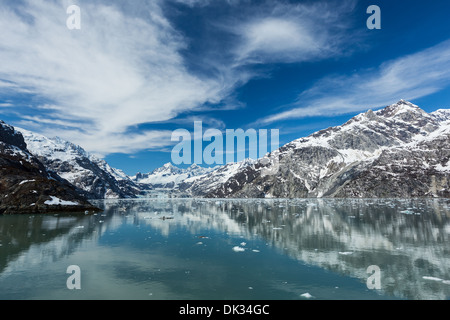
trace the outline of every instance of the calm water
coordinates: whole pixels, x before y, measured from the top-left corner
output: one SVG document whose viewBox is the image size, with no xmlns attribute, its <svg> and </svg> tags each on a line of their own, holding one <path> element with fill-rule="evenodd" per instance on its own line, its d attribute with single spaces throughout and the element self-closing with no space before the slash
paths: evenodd
<svg viewBox="0 0 450 320">
<path fill-rule="evenodd" d="M 0 299 L 220 299 L 284 299 L 449 299 L 450 292 L 450 202 L 446 200 L 217 200 L 180 199 L 141 199 L 137 200 L 109 200 L 96 203 L 104 208 L 104 212 L 94 215 L 0 216 Z M 67 267 L 76 264 L 80 269 L 81 290 L 69 290 L 65 284 L 68 278 Z M 369 289 L 367 283 L 367 268 L 372 265 L 379 266 L 379 289 Z"/>
</svg>

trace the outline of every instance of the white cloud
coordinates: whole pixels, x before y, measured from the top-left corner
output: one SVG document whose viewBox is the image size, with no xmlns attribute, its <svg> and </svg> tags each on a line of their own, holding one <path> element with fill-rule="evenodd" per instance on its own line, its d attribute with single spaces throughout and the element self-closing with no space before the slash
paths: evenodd
<svg viewBox="0 0 450 320">
<path fill-rule="evenodd" d="M 270 123 L 290 119 L 314 116 L 330 116 L 362 111 L 372 108 L 384 107 L 401 99 L 412 100 L 437 92 L 450 85 L 450 39 L 428 49 L 406 56 L 382 64 L 375 70 L 364 70 L 349 76 L 330 76 L 321 80 L 308 90 L 303 92 L 295 103 L 289 106 L 288 110 L 260 119 L 257 123 Z"/>
<path fill-rule="evenodd" d="M 234 103 L 232 90 L 255 76 L 254 71 L 246 67 L 251 63 L 298 62 L 342 54 L 343 36 L 341 32 L 347 27 L 339 22 L 342 12 L 352 10 L 353 0 L 336 5 L 320 2 L 308 6 L 288 4 L 280 1 L 263 3 L 256 11 L 245 1 L 223 1 L 234 8 L 231 12 L 240 12 L 238 20 L 228 16 L 215 25 L 233 36 L 234 42 L 221 48 L 223 56 L 212 54 L 199 57 L 209 74 L 200 76 L 189 71 L 181 52 L 190 44 L 165 16 L 162 7 L 165 0 L 138 0 L 128 3 L 102 0 L 81 2 L 81 30 L 69 30 L 66 26 L 67 14 L 65 9 L 74 2 L 67 0 L 24 0 L 19 2 L 1 2 L 0 9 L 0 92 L 30 94 L 34 96 L 33 106 L 22 106 L 22 121 L 42 134 L 57 135 L 81 145 L 88 150 L 106 154 L 114 152 L 130 152 L 163 145 L 170 140 L 170 133 L 162 131 L 146 131 L 129 134 L 140 124 L 169 121 L 185 111 L 205 110 L 218 102 L 222 109 L 240 107 L 239 103 Z M 206 0 L 175 0 L 191 6 L 205 6 L 212 3 Z"/>
<path fill-rule="evenodd" d="M 348 30 L 349 20 L 345 19 L 347 13 L 354 9 L 355 1 L 343 1 L 339 3 L 333 3 L 320 1 L 315 3 L 305 4 L 291 4 L 280 2 L 270 2 L 257 13 L 250 15 L 250 18 L 236 23 L 229 23 L 231 31 L 240 36 L 240 43 L 235 49 L 237 64 L 258 63 L 273 63 L 281 62 L 285 63 L 309 61 L 321 59 L 335 55 L 344 55 L 343 47 L 349 44 L 350 37 L 343 32 Z M 352 42 L 357 39 L 354 33 Z"/>
<path fill-rule="evenodd" d="M 163 15 L 157 1 L 148 2 L 149 10 L 145 17 L 128 15 L 113 4 L 84 2 L 81 6 L 82 30 L 69 30 L 66 26 L 66 8 L 67 1 L 51 1 L 27 0 L 19 7 L 2 3 L 0 7 L 0 71 L 0 90 L 19 88 L 51 102 L 52 108 L 39 107 L 46 110 L 54 124 L 63 119 L 78 123 L 81 130 L 89 134 L 75 136 L 73 141 L 94 150 L 103 149 L 109 145 L 115 150 L 119 148 L 118 141 L 131 142 L 129 138 L 117 139 L 121 134 L 125 135 L 129 127 L 142 123 L 168 120 L 181 112 L 197 108 L 206 102 L 217 102 L 226 94 L 219 82 L 202 80 L 194 76 L 187 71 L 178 52 L 185 44 Z M 145 149 L 144 137 L 151 138 L 151 133 L 146 132 L 137 136 Z M 59 127 L 58 133 L 66 138 L 71 132 Z M 50 120 L 40 122 L 44 127 Z M 114 143 L 107 140 L 116 139 Z"/>
<path fill-rule="evenodd" d="M 285 56 L 299 55 L 307 53 L 314 54 L 320 49 L 320 44 L 313 38 L 313 34 L 298 23 L 284 19 L 272 18 L 267 18 L 251 23 L 245 27 L 244 37 L 245 41 L 240 54 L 240 59 L 250 58 L 252 56 L 270 56 L 274 55 L 278 59 L 284 60 Z"/>
<path fill-rule="evenodd" d="M 205 6 L 210 4 L 210 0 L 172 0 L 178 3 L 180 3 L 186 5 L 190 7 L 199 6 Z"/>
</svg>

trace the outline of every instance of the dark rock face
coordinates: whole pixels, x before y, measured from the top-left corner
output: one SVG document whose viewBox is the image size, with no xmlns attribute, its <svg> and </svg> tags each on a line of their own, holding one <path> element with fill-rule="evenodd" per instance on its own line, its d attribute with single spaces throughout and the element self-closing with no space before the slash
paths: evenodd
<svg viewBox="0 0 450 320">
<path fill-rule="evenodd" d="M 80 196 L 75 188 L 65 181 L 56 175 L 48 172 L 43 164 L 28 151 L 23 136 L 12 127 L 0 121 L 0 214 L 31 214 L 57 212 L 70 212 L 97 211 L 99 210 L 89 203 L 84 197 Z"/>
<path fill-rule="evenodd" d="M 8 125 L 3 121 L 0 120 L 0 141 L 8 145 L 16 146 L 18 148 L 22 150 L 25 150 L 27 146 L 22 135 L 20 133 L 16 132 L 14 128 L 12 126 Z"/>
<path fill-rule="evenodd" d="M 450 135 L 442 135 L 431 141 L 425 141 L 418 144 L 418 150 L 410 150 L 407 148 L 397 148 L 384 151 L 377 160 L 367 167 L 358 172 L 357 176 L 339 189 L 335 194 L 336 197 L 359 197 L 363 196 L 372 197 L 390 197 L 393 193 L 398 197 L 441 197 L 450 198 L 450 174 L 449 169 L 444 169 L 450 161 Z"/>
</svg>

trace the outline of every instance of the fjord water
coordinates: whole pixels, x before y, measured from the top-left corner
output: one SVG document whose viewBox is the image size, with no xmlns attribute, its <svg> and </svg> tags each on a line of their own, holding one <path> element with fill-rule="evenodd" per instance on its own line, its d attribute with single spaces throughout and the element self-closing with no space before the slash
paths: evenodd
<svg viewBox="0 0 450 320">
<path fill-rule="evenodd" d="M 293 199 L 216 200 L 202 199 L 134 199 L 98 201 L 94 203 L 104 209 L 102 213 L 86 215 L 34 215 L 0 216 L 0 299 L 154 299 L 158 300 L 201 299 L 266 299 L 270 300 L 317 299 L 449 299 L 450 292 L 450 201 L 441 199 L 425 200 L 375 199 Z M 79 265 L 81 290 L 69 290 L 66 284 L 71 274 L 66 273 L 68 266 Z M 371 289 L 366 280 L 374 274 L 366 272 L 369 266 L 379 266 L 379 289 Z"/>
</svg>

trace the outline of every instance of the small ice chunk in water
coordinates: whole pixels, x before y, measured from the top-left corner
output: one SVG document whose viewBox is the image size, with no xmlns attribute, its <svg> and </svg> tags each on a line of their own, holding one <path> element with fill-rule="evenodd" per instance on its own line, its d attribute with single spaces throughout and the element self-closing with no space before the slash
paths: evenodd
<svg viewBox="0 0 450 320">
<path fill-rule="evenodd" d="M 233 251 L 237 252 L 241 252 L 245 251 L 245 249 L 239 246 L 235 246 L 234 248 L 233 246 Z"/>
<path fill-rule="evenodd" d="M 438 281 L 442 281 L 444 280 L 436 277 L 426 276 L 421 277 L 426 280 Z"/>
<path fill-rule="evenodd" d="M 340 255 L 349 255 L 354 253 L 352 252 L 347 251 L 345 252 L 339 252 Z"/>
<path fill-rule="evenodd" d="M 313 298 L 313 296 L 309 293 L 304 293 L 299 296 L 306 298 L 307 299 Z"/>
<path fill-rule="evenodd" d="M 450 284 L 450 280 L 445 280 L 440 278 L 429 276 L 423 276 L 422 278 L 426 280 L 436 281 L 441 282 L 444 284 L 450 285 L 448 284 Z"/>
</svg>

